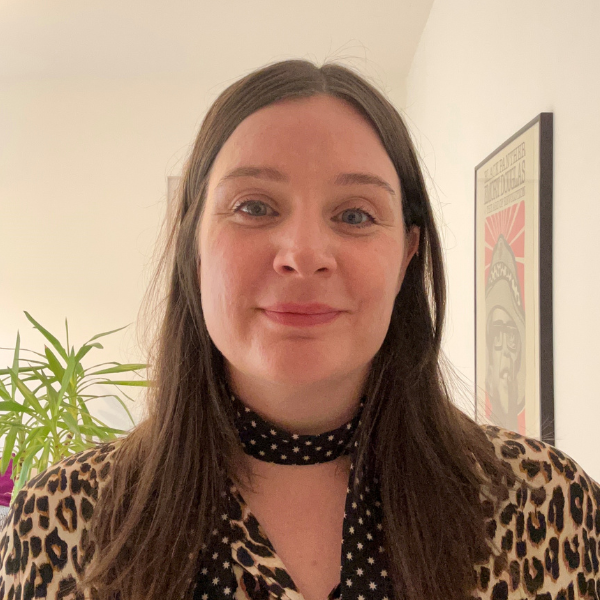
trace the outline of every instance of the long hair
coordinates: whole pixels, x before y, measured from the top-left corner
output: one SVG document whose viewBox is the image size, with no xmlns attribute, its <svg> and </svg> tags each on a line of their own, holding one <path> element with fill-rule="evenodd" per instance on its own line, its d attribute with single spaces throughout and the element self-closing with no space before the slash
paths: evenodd
<svg viewBox="0 0 600 600">
<path fill-rule="evenodd" d="M 159 267 L 168 284 L 166 304 L 156 332 L 152 363 L 154 386 L 148 389 L 146 417 L 119 442 L 111 478 L 101 493 L 93 515 L 89 540 L 95 545 L 94 557 L 84 575 L 83 584 L 96 589 L 95 598 L 129 600 L 175 600 L 189 595 L 201 549 L 217 521 L 228 474 L 234 472 L 234 455 L 241 448 L 234 422 L 223 357 L 211 340 L 204 321 L 198 275 L 197 228 L 205 206 L 208 176 L 215 157 L 235 128 L 254 111 L 280 100 L 324 94 L 350 103 L 375 128 L 399 176 L 405 229 L 417 224 L 421 231 L 418 254 L 411 260 L 394 306 L 387 336 L 372 362 L 365 389 L 366 401 L 357 438 L 356 469 L 372 464 L 379 476 L 390 570 L 397 598 L 464 600 L 474 585 L 473 566 L 491 555 L 485 527 L 491 504 L 500 497 L 508 472 L 481 428 L 452 403 L 441 348 L 446 296 L 442 250 L 418 158 L 402 118 L 381 92 L 350 68 L 330 62 L 319 67 L 305 60 L 289 60 L 264 66 L 230 85 L 208 110 L 186 164 L 179 189 L 177 211 Z"/>
</svg>

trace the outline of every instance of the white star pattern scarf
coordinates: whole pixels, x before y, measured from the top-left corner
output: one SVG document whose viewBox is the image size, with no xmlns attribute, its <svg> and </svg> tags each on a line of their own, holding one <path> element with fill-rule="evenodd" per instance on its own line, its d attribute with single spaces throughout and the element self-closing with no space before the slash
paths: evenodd
<svg viewBox="0 0 600 600">
<path fill-rule="evenodd" d="M 258 530 L 258 522 L 246 522 L 244 527 L 239 526 L 242 518 L 238 491 L 232 482 L 227 495 L 228 514 L 222 514 L 222 528 L 213 530 L 212 542 L 205 547 L 194 591 L 194 600 L 233 599 L 239 584 L 233 569 L 234 563 L 244 568 L 242 580 L 246 589 L 246 597 L 259 600 L 298 598 L 300 594 L 286 571 L 268 569 L 257 557 L 276 554 L 276 550 Z M 365 476 L 354 492 L 354 459 L 352 459 L 344 515 L 340 583 L 328 597 L 343 600 L 393 600 L 393 590 L 387 564 L 383 530 L 383 517 L 377 479 Z M 291 433 L 268 422 L 232 395 L 231 399 L 236 411 L 236 424 L 244 452 L 256 458 L 278 464 L 314 464 L 327 462 L 352 452 L 352 440 L 359 425 L 365 398 L 361 402 L 357 413 L 351 421 L 336 429 L 317 435 L 306 435 Z"/>
</svg>

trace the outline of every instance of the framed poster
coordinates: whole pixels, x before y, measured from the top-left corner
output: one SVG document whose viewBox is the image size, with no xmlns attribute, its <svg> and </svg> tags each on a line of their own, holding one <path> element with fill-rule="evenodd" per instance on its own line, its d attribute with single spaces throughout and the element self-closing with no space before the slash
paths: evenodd
<svg viewBox="0 0 600 600">
<path fill-rule="evenodd" d="M 541 113 L 511 137 L 475 167 L 475 353 L 476 421 L 494 424 L 554 445 L 554 433 L 553 329 L 552 324 L 552 202 L 553 158 L 553 113 Z"/>
</svg>

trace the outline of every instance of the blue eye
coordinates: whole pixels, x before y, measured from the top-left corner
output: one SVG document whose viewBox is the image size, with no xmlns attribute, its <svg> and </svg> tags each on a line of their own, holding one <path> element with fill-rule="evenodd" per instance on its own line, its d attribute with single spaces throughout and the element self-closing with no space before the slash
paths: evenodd
<svg viewBox="0 0 600 600">
<path fill-rule="evenodd" d="M 265 203 L 257 200 L 246 200 L 237 204 L 234 208 L 234 213 L 240 213 L 247 217 L 254 218 L 269 216 L 262 214 L 257 214 L 255 210 L 251 213 L 240 210 L 249 205 L 256 205 L 269 206 Z M 351 212 L 360 212 L 367 216 L 369 220 L 367 222 L 355 224 L 356 223 L 346 223 L 354 226 L 356 228 L 364 228 L 377 223 L 377 221 L 370 213 L 363 209 L 358 207 L 345 209 L 342 213 Z"/>
</svg>

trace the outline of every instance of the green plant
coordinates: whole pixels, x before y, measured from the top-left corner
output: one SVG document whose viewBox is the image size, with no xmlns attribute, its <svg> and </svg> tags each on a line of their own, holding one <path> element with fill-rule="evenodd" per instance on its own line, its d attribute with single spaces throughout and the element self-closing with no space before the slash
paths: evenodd
<svg viewBox="0 0 600 600">
<path fill-rule="evenodd" d="M 101 363 L 85 369 L 81 362 L 90 350 L 104 347 L 99 343 L 93 341 L 123 329 L 128 326 L 95 335 L 76 351 L 73 346 L 68 352 L 55 337 L 25 311 L 26 318 L 46 337 L 55 352 L 45 344 L 43 354 L 20 348 L 20 337 L 18 331 L 12 367 L 0 370 L 0 436 L 5 436 L 0 467 L 0 474 L 6 473 L 13 452 L 12 478 L 14 482 L 11 504 L 19 490 L 30 477 L 31 469 L 35 468 L 38 473 L 65 457 L 88 448 L 100 442 L 112 440 L 127 431 L 109 427 L 90 413 L 86 404 L 90 400 L 103 397 L 114 397 L 123 407 L 134 425 L 133 419 L 123 400 L 115 394 L 92 395 L 83 392 L 92 385 L 133 386 L 149 386 L 149 382 L 145 380 L 113 380 L 104 376 L 110 374 L 133 372 L 146 368 L 146 364 L 122 364 L 115 362 Z M 23 358 L 19 355 L 23 350 L 37 355 L 43 359 Z M 67 350 L 69 346 L 68 322 L 65 318 Z M 130 397 L 121 390 L 124 396 L 133 401 Z M 113 365 L 107 368 L 97 369 L 106 365 Z M 28 366 L 19 366 L 22 361 Z M 21 403 L 18 394 L 23 398 Z"/>
</svg>

